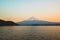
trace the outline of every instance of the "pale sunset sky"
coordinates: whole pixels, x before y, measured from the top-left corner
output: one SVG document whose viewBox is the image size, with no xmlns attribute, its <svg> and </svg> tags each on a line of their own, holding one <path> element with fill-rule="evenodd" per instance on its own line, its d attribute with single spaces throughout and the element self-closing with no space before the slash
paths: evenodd
<svg viewBox="0 0 60 40">
<path fill-rule="evenodd" d="M 35 17 L 40 20 L 44 20 L 56 22 L 60 22 L 60 0 L 0 0 L 0 19 L 12 21 L 16 22 L 27 19 L 32 16 Z"/>
</svg>

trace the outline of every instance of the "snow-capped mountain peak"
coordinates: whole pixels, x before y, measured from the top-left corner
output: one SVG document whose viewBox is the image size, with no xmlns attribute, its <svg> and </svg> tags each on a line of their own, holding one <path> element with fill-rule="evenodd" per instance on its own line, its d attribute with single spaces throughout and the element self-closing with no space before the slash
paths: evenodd
<svg viewBox="0 0 60 40">
<path fill-rule="evenodd" d="M 48 23 L 48 21 L 39 20 L 34 17 L 31 17 L 26 20 L 19 22 L 17 23 L 20 24 L 41 24 Z"/>
</svg>

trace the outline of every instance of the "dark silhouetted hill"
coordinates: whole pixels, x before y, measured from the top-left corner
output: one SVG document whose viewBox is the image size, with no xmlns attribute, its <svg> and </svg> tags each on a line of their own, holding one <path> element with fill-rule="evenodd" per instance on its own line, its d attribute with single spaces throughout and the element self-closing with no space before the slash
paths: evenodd
<svg viewBox="0 0 60 40">
<path fill-rule="evenodd" d="M 19 25 L 11 21 L 5 21 L 0 19 L 0 26 L 12 26 Z"/>
</svg>

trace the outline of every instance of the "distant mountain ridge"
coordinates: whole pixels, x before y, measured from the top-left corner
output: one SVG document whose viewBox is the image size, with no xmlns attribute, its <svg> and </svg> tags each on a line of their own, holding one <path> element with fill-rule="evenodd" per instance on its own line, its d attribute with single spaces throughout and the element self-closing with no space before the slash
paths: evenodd
<svg viewBox="0 0 60 40">
<path fill-rule="evenodd" d="M 46 26 L 44 25 L 49 26 L 51 25 L 56 26 L 60 26 L 60 22 L 51 22 L 42 20 L 38 20 L 34 18 L 31 18 L 27 20 L 24 20 L 20 22 L 15 23 L 15 22 L 2 20 L 0 18 L 0 26 Z"/>
<path fill-rule="evenodd" d="M 25 20 L 17 23 L 20 24 L 39 24 L 48 23 L 48 21 L 44 21 L 40 20 L 42 21 L 38 20 Z"/>
<path fill-rule="evenodd" d="M 38 20 L 34 18 L 29 19 L 31 20 L 24 20 L 20 22 L 17 22 L 17 24 L 22 25 L 60 25 L 60 22 L 50 22 L 42 20 Z"/>
</svg>

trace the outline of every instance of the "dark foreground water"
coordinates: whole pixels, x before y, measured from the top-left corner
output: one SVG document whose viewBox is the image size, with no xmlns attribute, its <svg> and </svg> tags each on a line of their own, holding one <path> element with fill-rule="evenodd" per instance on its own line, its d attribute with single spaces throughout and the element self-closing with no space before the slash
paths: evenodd
<svg viewBox="0 0 60 40">
<path fill-rule="evenodd" d="M 8 27 L 6 26 L 4 27 L 0 27 L 0 40 L 60 40 L 60 26 L 12 26 Z"/>
</svg>

